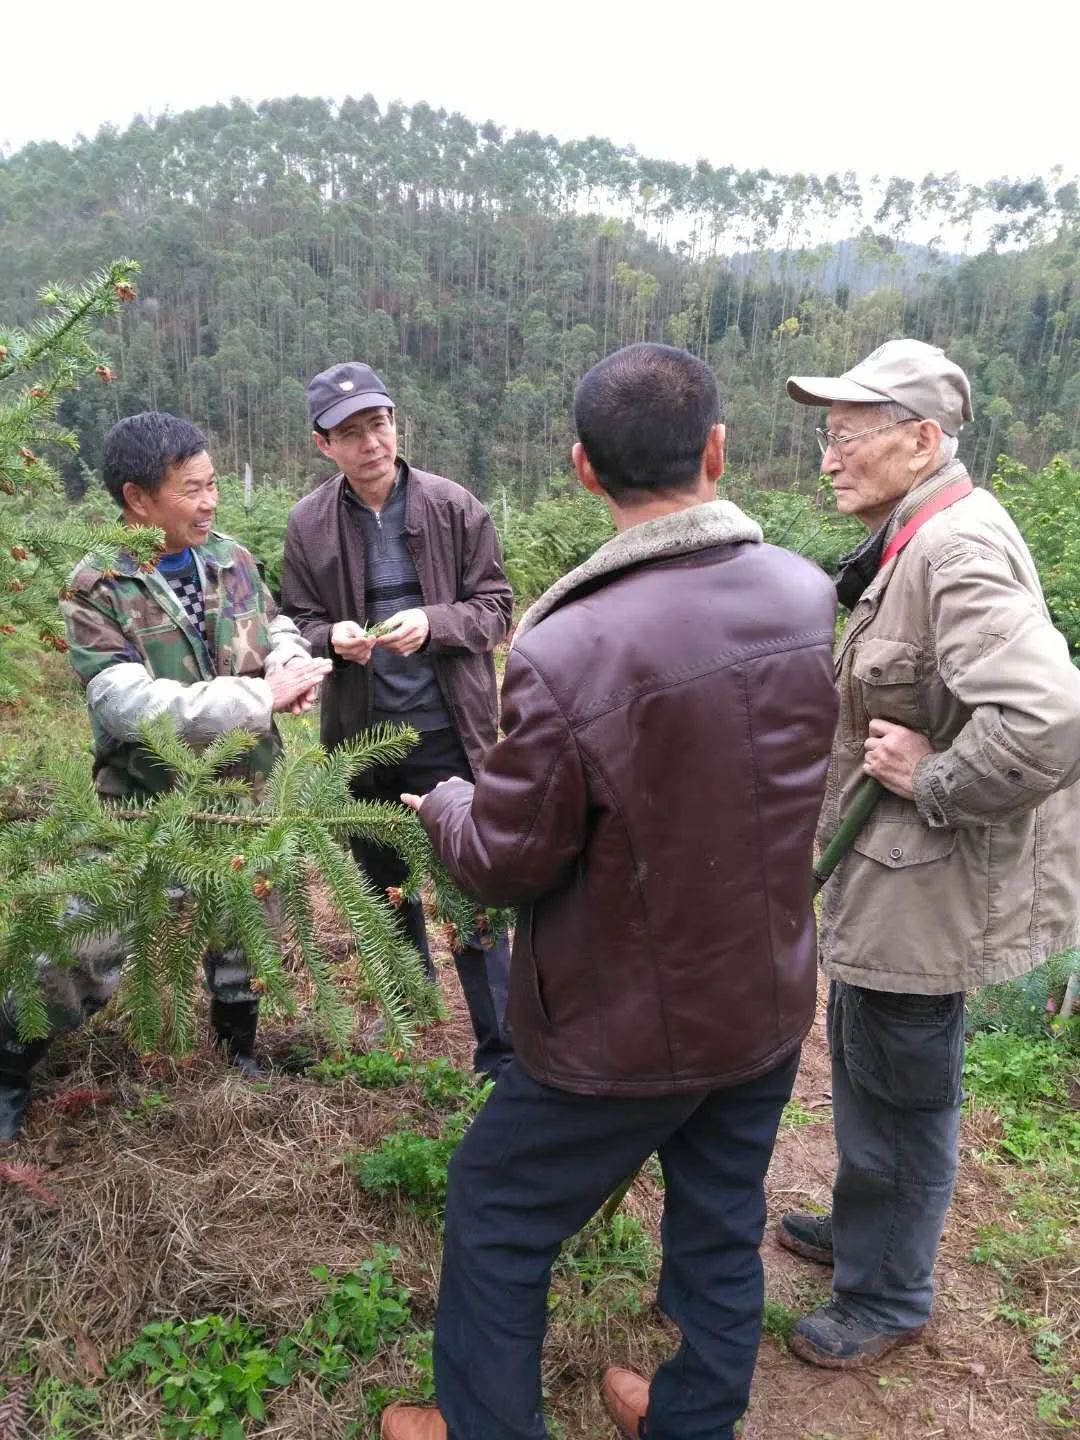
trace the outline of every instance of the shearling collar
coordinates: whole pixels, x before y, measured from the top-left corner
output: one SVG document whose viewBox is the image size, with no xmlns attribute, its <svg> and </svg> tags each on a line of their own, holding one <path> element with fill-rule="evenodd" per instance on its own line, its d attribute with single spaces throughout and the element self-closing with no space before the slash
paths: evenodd
<svg viewBox="0 0 1080 1440">
<path fill-rule="evenodd" d="M 576 589 L 599 578 L 645 562 L 687 554 L 722 545 L 744 542 L 759 543 L 764 539 L 761 527 L 730 501 L 717 500 L 670 513 L 632 527 L 620 533 L 600 547 L 588 560 L 561 578 L 527 609 L 517 626 L 514 638 L 515 642 L 555 609 Z"/>
</svg>

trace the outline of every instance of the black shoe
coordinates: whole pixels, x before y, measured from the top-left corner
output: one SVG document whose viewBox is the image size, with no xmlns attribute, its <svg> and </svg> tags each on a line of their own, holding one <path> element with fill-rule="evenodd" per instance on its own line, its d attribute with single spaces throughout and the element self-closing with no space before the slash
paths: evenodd
<svg viewBox="0 0 1080 1440">
<path fill-rule="evenodd" d="M 30 1098 L 30 1071 L 46 1052 L 50 1042 L 46 1040 L 20 1042 L 14 1029 L 0 1017 L 0 1145 L 15 1140 L 22 1130 Z"/>
<path fill-rule="evenodd" d="M 803 1257 L 831 1267 L 834 1262 L 832 1234 L 832 1218 L 830 1214 L 820 1216 L 802 1212 L 789 1212 L 783 1216 L 775 1231 L 776 1238 L 781 1246 Z"/>
<path fill-rule="evenodd" d="M 833 1300 L 798 1322 L 787 1341 L 791 1351 L 805 1361 L 823 1368 L 836 1369 L 858 1368 L 873 1363 L 896 1347 L 912 1342 L 923 1333 L 924 1326 L 898 1332 L 884 1332 L 876 1322 L 864 1320 L 852 1313 L 841 1302 Z"/>
<path fill-rule="evenodd" d="M 210 1005 L 210 1019 L 217 1043 L 227 1052 L 231 1064 L 250 1080 L 259 1082 L 268 1078 L 255 1057 L 254 1050 L 258 1019 L 259 1003 L 257 996 L 247 1000 L 226 1002 L 214 997 Z"/>
</svg>

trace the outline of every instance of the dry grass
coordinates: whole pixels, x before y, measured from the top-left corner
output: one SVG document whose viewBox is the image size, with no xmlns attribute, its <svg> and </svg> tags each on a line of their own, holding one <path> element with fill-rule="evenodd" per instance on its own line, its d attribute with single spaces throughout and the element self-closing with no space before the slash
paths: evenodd
<svg viewBox="0 0 1080 1440">
<path fill-rule="evenodd" d="M 312 1266 L 350 1270 L 380 1241 L 398 1246 L 419 1324 L 430 1325 L 437 1286 L 439 1236 L 407 1207 L 367 1195 L 354 1186 L 341 1163 L 345 1152 L 370 1145 L 404 1120 L 431 1124 L 416 1090 L 368 1091 L 277 1074 L 267 1089 L 251 1088 L 203 1050 L 188 1065 L 147 1068 L 129 1053 L 103 1016 L 87 1034 L 55 1045 L 26 1136 L 7 1158 L 40 1165 L 60 1207 L 51 1211 L 7 1187 L 0 1216 L 0 1344 L 7 1366 L 29 1353 L 37 1372 L 75 1383 L 88 1383 L 97 1356 L 106 1361 L 127 1346 L 151 1319 L 237 1313 L 275 1338 L 296 1328 L 320 1300 Z M 1034 1422 L 1034 1400 L 1046 1384 L 1017 1330 L 992 1317 L 1000 1288 L 991 1271 L 966 1262 L 976 1229 L 1001 1208 L 1001 1175 L 967 1158 L 940 1261 L 938 1317 L 928 1342 L 890 1357 L 872 1375 L 838 1375 L 809 1369 L 766 1340 L 744 1439 L 910 1440 L 997 1435 L 1023 1440 L 1047 1433 Z M 601 1437 L 612 1433 L 596 1401 L 597 1372 L 612 1361 L 647 1370 L 668 1352 L 673 1335 L 655 1313 L 609 1316 L 585 1329 L 571 1305 L 557 1310 L 546 1354 L 546 1381 L 561 1436 Z M 365 1387 L 404 1383 L 407 1362 L 398 1345 L 381 1354 L 329 1400 L 304 1379 L 277 1394 L 258 1436 L 345 1440 L 364 1411 Z M 803 1199 L 827 1204 L 832 1168 L 831 1126 L 826 1122 L 782 1132 L 769 1183 L 773 1217 Z M 153 1407 L 131 1382 L 102 1384 L 103 1422 L 72 1434 L 122 1440 L 156 1436 Z M 802 1310 L 827 1288 L 827 1273 L 801 1264 L 767 1238 L 764 1251 L 770 1297 Z M 451 969 L 443 974 L 454 1017 L 424 1037 L 423 1051 L 467 1063 L 470 1037 Z M 808 1045 L 797 1094 L 810 1108 L 827 1097 L 827 1065 L 819 1032 Z M 66 1115 L 50 1100 L 87 1086 L 112 1091 L 112 1099 L 77 1116 Z M 646 1175 L 630 1197 L 630 1211 L 655 1230 L 663 1197 Z M 300 1026 L 265 1026 L 265 1043 L 281 1062 L 296 1044 L 317 1044 Z M 967 1133 L 964 1153 L 982 1147 L 979 1135 Z"/>
</svg>

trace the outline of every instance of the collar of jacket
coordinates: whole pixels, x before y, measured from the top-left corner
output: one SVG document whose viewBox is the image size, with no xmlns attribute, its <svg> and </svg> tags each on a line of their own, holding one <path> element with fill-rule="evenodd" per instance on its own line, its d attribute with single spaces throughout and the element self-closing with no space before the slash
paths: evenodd
<svg viewBox="0 0 1080 1440">
<path fill-rule="evenodd" d="M 764 539 L 761 527 L 730 501 L 717 500 L 670 513 L 628 528 L 604 544 L 585 562 L 560 579 L 526 610 L 515 631 L 514 643 L 567 599 L 574 590 L 597 579 L 646 562 L 688 554 L 722 545 L 745 542 L 760 543 Z"/>
<path fill-rule="evenodd" d="M 405 506 L 404 529 L 406 533 L 415 534 L 421 532 L 421 508 L 423 503 L 419 482 L 408 483 L 414 473 L 406 461 L 398 455 L 396 462 L 395 480 L 388 499 L 402 486 L 405 490 Z M 344 506 L 354 508 L 367 508 L 351 488 L 343 471 L 329 483 L 337 484 L 339 501 Z"/>
<path fill-rule="evenodd" d="M 883 554 L 888 543 L 915 514 L 923 506 L 942 490 L 969 475 L 962 462 L 954 460 L 942 467 L 924 480 L 900 500 L 882 529 L 866 539 L 847 560 L 880 542 L 876 553 Z M 858 599 L 874 601 L 884 589 L 895 572 L 899 556 L 883 570 L 877 570 L 849 607 L 852 611 Z"/>
<path fill-rule="evenodd" d="M 900 500 L 886 523 L 884 541 L 886 546 L 905 524 L 926 504 L 942 490 L 969 475 L 962 462 L 953 459 L 921 482 Z"/>
<path fill-rule="evenodd" d="M 218 570 L 230 568 L 234 562 L 234 541 L 220 532 L 212 531 L 203 546 L 191 547 L 193 554 L 197 554 L 209 570 Z M 128 551 L 117 552 L 113 568 L 117 574 L 129 577 L 144 577 L 148 572 L 140 571 L 139 563 Z M 95 570 L 92 578 L 101 578 L 103 571 Z"/>
<path fill-rule="evenodd" d="M 342 471 L 340 478 L 340 494 L 342 500 L 348 507 L 371 510 L 370 506 L 363 502 L 353 489 Z M 405 462 L 399 457 L 396 461 L 396 468 L 394 481 L 384 504 L 384 508 L 405 484 L 407 477 L 408 468 Z"/>
</svg>

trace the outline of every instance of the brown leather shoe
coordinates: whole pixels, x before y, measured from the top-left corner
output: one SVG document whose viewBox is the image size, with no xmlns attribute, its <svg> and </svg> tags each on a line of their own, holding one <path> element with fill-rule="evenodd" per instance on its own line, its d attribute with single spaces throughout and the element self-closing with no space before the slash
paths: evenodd
<svg viewBox="0 0 1080 1440">
<path fill-rule="evenodd" d="M 604 1406 L 626 1440 L 639 1440 L 641 1420 L 646 1416 L 649 1397 L 649 1383 L 635 1373 L 622 1368 L 610 1367 L 604 1373 L 601 1392 Z"/>
<path fill-rule="evenodd" d="M 380 1430 L 382 1440 L 447 1440 L 447 1427 L 438 1409 L 409 1406 L 397 1401 L 382 1412 Z"/>
</svg>

